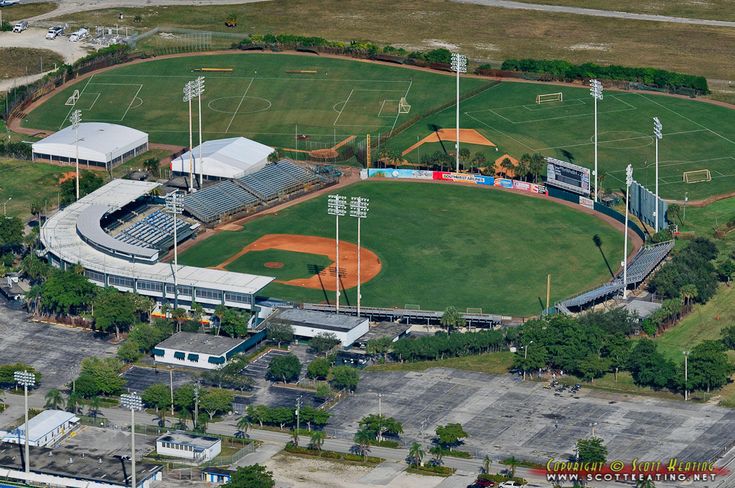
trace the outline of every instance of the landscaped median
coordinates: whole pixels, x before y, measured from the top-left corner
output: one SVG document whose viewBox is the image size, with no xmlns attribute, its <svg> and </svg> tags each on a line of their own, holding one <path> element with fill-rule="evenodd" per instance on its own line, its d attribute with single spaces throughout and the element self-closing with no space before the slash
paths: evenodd
<svg viewBox="0 0 735 488">
<path fill-rule="evenodd" d="M 434 465 L 428 465 L 424 466 L 413 466 L 409 467 L 406 471 L 407 473 L 423 475 L 434 476 L 448 477 L 455 473 L 456 469 L 451 467 Z"/>
<path fill-rule="evenodd" d="M 386 460 L 379 457 L 346 453 L 342 453 L 334 451 L 295 446 L 292 442 L 289 442 L 284 449 L 284 451 L 297 456 L 312 457 L 334 461 L 338 461 L 367 466 L 373 466 L 381 463 Z"/>
</svg>

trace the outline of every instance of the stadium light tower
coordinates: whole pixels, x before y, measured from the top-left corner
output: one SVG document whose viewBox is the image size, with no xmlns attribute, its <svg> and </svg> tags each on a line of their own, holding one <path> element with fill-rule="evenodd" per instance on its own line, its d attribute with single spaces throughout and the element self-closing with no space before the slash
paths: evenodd
<svg viewBox="0 0 735 488">
<path fill-rule="evenodd" d="M 456 156 L 456 172 L 460 172 L 460 158 L 459 154 L 460 144 L 460 73 L 466 73 L 467 69 L 467 57 L 458 53 L 451 53 L 451 69 L 456 72 L 456 142 L 455 146 Z"/>
<path fill-rule="evenodd" d="M 173 229 L 174 251 L 174 265 L 173 269 L 174 287 L 174 304 L 175 308 L 178 307 L 178 296 L 177 275 L 178 263 L 177 240 L 177 215 L 180 215 L 183 211 L 183 201 L 178 190 L 176 190 L 165 196 L 165 211 L 173 216 Z"/>
<path fill-rule="evenodd" d="M 193 140 L 192 129 L 192 100 L 195 96 L 194 82 L 190 81 L 185 84 L 183 91 L 183 101 L 188 104 L 189 126 L 189 181 L 188 188 L 190 193 L 193 189 L 193 183 L 192 181 L 194 177 L 193 166 L 193 145 L 192 138 Z"/>
<path fill-rule="evenodd" d="M 594 179 L 595 183 L 594 190 L 594 199 L 596 203 L 598 200 L 598 101 L 603 100 L 603 87 L 601 82 L 595 78 L 590 81 L 590 92 L 594 100 Z"/>
<path fill-rule="evenodd" d="M 653 130 L 655 138 L 655 203 L 656 207 L 654 212 L 655 216 L 655 231 L 659 232 L 659 207 L 660 209 L 659 200 L 659 142 L 662 138 L 662 125 L 658 117 L 653 117 Z"/>
<path fill-rule="evenodd" d="M 198 160 L 199 168 L 199 188 L 201 189 L 203 182 L 203 174 L 202 145 L 202 116 L 201 99 L 205 89 L 205 77 L 198 77 L 193 82 L 193 86 L 194 94 L 197 98 L 198 104 L 198 120 L 199 142 Z"/>
<path fill-rule="evenodd" d="M 366 218 L 369 208 L 369 198 L 363 197 L 352 197 L 350 201 L 350 216 L 357 219 L 357 315 L 359 318 L 361 311 L 361 220 Z"/>
<path fill-rule="evenodd" d="M 140 411 L 143 407 L 142 398 L 135 392 L 131 394 L 124 394 L 120 396 L 121 406 L 130 410 L 131 412 L 131 481 L 132 479 L 131 487 L 137 488 L 136 477 L 135 441 L 135 411 Z"/>
<path fill-rule="evenodd" d="M 79 144 L 78 129 L 81 122 L 81 110 L 74 110 L 70 116 L 69 119 L 75 132 L 75 149 L 76 171 L 76 200 L 79 200 L 80 196 L 80 185 L 79 180 L 80 176 L 79 171 Z"/>
<path fill-rule="evenodd" d="M 332 194 L 328 196 L 328 214 L 336 216 L 336 274 L 335 278 L 336 286 L 336 313 L 339 314 L 340 298 L 340 283 L 339 266 L 340 262 L 339 257 L 339 218 L 346 215 L 347 209 L 347 198 L 344 196 L 336 194 Z"/>
<path fill-rule="evenodd" d="M 633 168 L 629 163 L 626 168 L 626 202 L 625 217 L 624 240 L 623 276 L 623 299 L 627 299 L 627 265 L 628 243 L 628 231 L 629 209 L 629 189 L 633 182 Z"/>
<path fill-rule="evenodd" d="M 25 371 L 14 371 L 14 381 L 18 384 L 24 386 L 24 420 L 25 454 L 24 453 L 25 461 L 25 472 L 30 473 L 29 451 L 28 412 L 28 386 L 32 387 L 35 386 L 35 376 L 32 372 Z"/>
</svg>

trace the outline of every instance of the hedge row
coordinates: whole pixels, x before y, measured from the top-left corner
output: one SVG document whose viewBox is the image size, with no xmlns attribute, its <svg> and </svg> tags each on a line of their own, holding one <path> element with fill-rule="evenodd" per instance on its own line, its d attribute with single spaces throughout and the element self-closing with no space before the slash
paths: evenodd
<svg viewBox="0 0 735 488">
<path fill-rule="evenodd" d="M 706 78 L 701 76 L 690 75 L 653 68 L 640 68 L 615 65 L 603 66 L 592 63 L 575 64 L 562 60 L 519 59 L 509 59 L 502 63 L 501 70 L 546 74 L 549 80 L 564 81 L 585 80 L 595 78 L 607 80 L 629 81 L 674 91 L 681 89 L 690 89 L 702 94 L 708 94 L 709 90 Z"/>
<path fill-rule="evenodd" d="M 32 149 L 31 145 L 21 142 L 0 142 L 0 155 L 6 156 L 15 159 L 24 159 L 28 160 L 31 159 L 32 153 Z"/>
<path fill-rule="evenodd" d="M 322 458 L 327 459 L 340 460 L 358 463 L 377 464 L 383 463 L 384 459 L 379 457 L 371 456 L 364 457 L 360 455 L 348 453 L 343 453 L 327 450 L 320 450 L 303 447 L 296 447 L 292 442 L 288 442 L 284 450 L 290 453 Z"/>
</svg>

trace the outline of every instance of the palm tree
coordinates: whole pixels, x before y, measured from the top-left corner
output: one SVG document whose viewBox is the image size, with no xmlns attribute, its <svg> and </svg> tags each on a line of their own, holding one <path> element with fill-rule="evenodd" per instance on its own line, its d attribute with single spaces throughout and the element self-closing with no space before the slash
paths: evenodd
<svg viewBox="0 0 735 488">
<path fill-rule="evenodd" d="M 511 478 L 515 477 L 515 472 L 516 468 L 519 464 L 519 461 L 513 456 L 511 456 L 511 457 L 507 459 L 505 463 L 508 467 L 509 472 Z"/>
<path fill-rule="evenodd" d="M 485 474 L 489 474 L 490 470 L 490 467 L 492 463 L 491 458 L 486 454 L 483 459 L 482 473 Z"/>
<path fill-rule="evenodd" d="M 410 445 L 408 456 L 410 461 L 410 465 L 414 467 L 418 466 L 423 464 L 423 460 L 425 453 L 421 446 L 418 442 L 414 442 Z"/>
<path fill-rule="evenodd" d="M 100 409 L 101 403 L 101 402 L 98 396 L 93 396 L 90 400 L 88 408 L 89 417 L 90 416 L 95 419 L 96 419 Z"/>
<path fill-rule="evenodd" d="M 71 392 L 68 396 L 66 402 L 66 410 L 74 414 L 78 413 L 80 402 L 80 396 L 75 392 Z"/>
<path fill-rule="evenodd" d="M 364 430 L 360 430 L 355 434 L 354 439 L 355 445 L 352 446 L 351 450 L 356 453 L 362 456 L 364 461 L 366 461 L 368 453 L 370 452 L 370 442 L 374 440 L 372 435 L 368 431 Z"/>
<path fill-rule="evenodd" d="M 500 165 L 505 171 L 505 176 L 509 178 L 511 172 L 513 175 L 515 175 L 515 166 L 510 158 L 507 157 L 502 160 Z"/>
<path fill-rule="evenodd" d="M 603 242 L 599 234 L 594 234 L 592 238 L 594 245 L 597 247 L 603 258 L 611 276 L 614 277 L 614 273 L 610 266 L 610 265 L 603 250 L 602 251 L 602 246 Z"/>
<path fill-rule="evenodd" d="M 58 389 L 50 389 L 45 396 L 45 407 L 53 410 L 57 410 L 64 407 L 64 401 L 63 397 L 61 393 Z"/>
<path fill-rule="evenodd" d="M 299 447 L 299 431 L 295 429 L 292 429 L 291 432 L 292 438 L 292 442 L 294 446 Z"/>
<path fill-rule="evenodd" d="M 239 419 L 238 418 L 237 426 L 238 430 L 244 432 L 242 433 L 247 434 L 252 425 L 250 419 L 246 416 L 244 416 Z"/>
<path fill-rule="evenodd" d="M 636 482 L 635 488 L 655 488 L 655 483 L 651 480 L 645 479 L 641 479 Z"/>
<path fill-rule="evenodd" d="M 318 451 L 320 451 L 323 445 L 325 439 L 325 435 L 323 431 L 314 430 L 311 435 L 309 447 Z"/>
<path fill-rule="evenodd" d="M 685 284 L 680 290 L 680 295 L 686 307 L 690 307 L 693 300 L 698 297 L 698 290 L 696 285 L 690 284 Z"/>
</svg>

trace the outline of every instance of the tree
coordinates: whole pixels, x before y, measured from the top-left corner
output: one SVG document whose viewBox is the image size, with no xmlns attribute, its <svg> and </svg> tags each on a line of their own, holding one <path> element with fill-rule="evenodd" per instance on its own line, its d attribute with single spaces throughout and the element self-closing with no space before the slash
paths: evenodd
<svg viewBox="0 0 735 488">
<path fill-rule="evenodd" d="M 89 400 L 88 411 L 88 415 L 94 419 L 96 419 L 99 413 L 101 406 L 101 401 L 99 396 L 94 396 Z"/>
<path fill-rule="evenodd" d="M 357 454 L 362 456 L 364 461 L 366 460 L 368 455 L 370 451 L 370 444 L 373 438 L 369 432 L 361 430 L 358 430 L 354 437 L 354 444 L 351 449 L 351 451 Z"/>
<path fill-rule="evenodd" d="M 516 165 L 515 172 L 516 177 L 519 179 L 525 180 L 530 173 L 531 156 L 527 153 L 524 153 L 519 160 L 518 164 Z"/>
<path fill-rule="evenodd" d="M 692 349 L 688 361 L 689 371 L 688 380 L 690 389 L 705 390 L 709 393 L 711 389 L 718 389 L 728 383 L 729 378 L 733 371 L 733 368 L 726 353 L 724 344 L 720 341 L 709 340 L 701 343 Z"/>
<path fill-rule="evenodd" d="M 161 410 L 165 411 L 167 409 L 171 407 L 171 394 L 169 386 L 161 383 L 157 383 L 149 386 L 143 392 L 141 396 L 143 401 L 148 407 L 152 407 L 158 412 Z"/>
<path fill-rule="evenodd" d="M 506 157 L 501 161 L 501 165 L 500 163 L 501 168 L 505 170 L 505 174 L 506 176 L 510 176 L 511 174 L 516 175 L 515 171 L 516 167 L 510 158 Z"/>
<path fill-rule="evenodd" d="M 285 383 L 297 381 L 301 372 L 302 366 L 298 358 L 293 354 L 286 354 L 274 357 L 269 364 L 267 372 L 267 377 L 274 381 L 282 380 Z"/>
<path fill-rule="evenodd" d="M 448 333 L 457 328 L 464 325 L 464 320 L 458 310 L 453 306 L 448 306 L 445 310 L 441 318 L 441 325 L 446 328 Z"/>
<path fill-rule="evenodd" d="M 146 171 L 156 178 L 160 177 L 160 160 L 157 158 L 149 158 L 143 161 L 143 165 Z"/>
<path fill-rule="evenodd" d="M 80 403 L 80 396 L 75 392 L 73 391 L 68 394 L 66 402 L 66 411 L 75 414 L 78 412 Z"/>
<path fill-rule="evenodd" d="M 466 438 L 468 435 L 459 423 L 450 423 L 444 426 L 438 426 L 436 429 L 436 441 L 439 446 L 443 448 L 451 449 L 462 443 L 462 439 Z"/>
<path fill-rule="evenodd" d="M 325 439 L 325 435 L 323 431 L 315 431 L 311 433 L 309 448 L 314 449 L 320 451 L 323 445 Z"/>
<path fill-rule="evenodd" d="M 5 217 L 0 220 L 0 254 L 19 249 L 23 241 L 23 222 L 17 217 Z"/>
<path fill-rule="evenodd" d="M 490 457 L 486 454 L 483 459 L 482 472 L 484 474 L 490 474 L 490 467 L 492 463 L 492 461 Z"/>
<path fill-rule="evenodd" d="M 88 194 L 101 187 L 104 183 L 102 177 L 91 171 L 82 171 L 79 180 L 80 197 L 86 196 Z M 76 199 L 76 180 L 73 178 L 63 181 L 59 186 L 62 205 L 73 203 Z"/>
<path fill-rule="evenodd" d="M 330 361 L 326 358 L 321 357 L 317 357 L 308 365 L 307 372 L 307 377 L 314 379 L 319 379 L 321 380 L 326 379 L 329 373 L 330 365 Z"/>
<path fill-rule="evenodd" d="M 543 155 L 538 153 L 535 153 L 531 155 L 529 166 L 530 173 L 534 176 L 534 182 L 538 184 L 539 177 L 543 170 L 545 166 L 545 159 Z"/>
<path fill-rule="evenodd" d="M 184 412 L 193 414 L 195 398 L 195 386 L 188 384 L 175 389 L 174 394 L 174 407 Z"/>
<path fill-rule="evenodd" d="M 324 401 L 328 399 L 332 396 L 332 391 L 328 384 L 322 384 L 317 385 L 314 395 L 316 399 Z"/>
<path fill-rule="evenodd" d="M 238 337 L 247 334 L 247 324 L 249 317 L 247 314 L 227 307 L 221 320 L 221 328 L 224 333 L 231 337 Z"/>
<path fill-rule="evenodd" d="M 383 361 L 385 360 L 386 356 L 390 351 L 393 341 L 392 337 L 387 336 L 368 340 L 366 346 L 366 350 L 367 354 L 372 355 L 380 355 Z"/>
<path fill-rule="evenodd" d="M 261 427 L 268 421 L 268 417 L 269 411 L 268 407 L 264 405 L 248 405 L 246 413 L 248 419 L 249 419 L 253 422 L 257 422 Z"/>
<path fill-rule="evenodd" d="M 331 415 L 330 413 L 322 409 L 309 406 L 303 406 L 300 411 L 300 417 L 302 421 L 306 423 L 309 431 L 312 431 L 312 425 L 318 427 L 322 427 L 326 425 Z"/>
<path fill-rule="evenodd" d="M 275 485 L 272 472 L 266 470 L 264 466 L 257 464 L 244 467 L 238 467 L 236 472 L 232 476 L 230 480 L 224 486 L 235 488 L 273 488 Z"/>
<path fill-rule="evenodd" d="M 242 432 L 247 435 L 248 431 L 249 431 L 252 424 L 250 418 L 246 415 L 244 416 L 243 416 L 238 419 L 237 426 L 238 430 Z"/>
<path fill-rule="evenodd" d="M 727 259 L 720 264 L 717 269 L 717 272 L 721 280 L 725 282 L 729 285 L 735 272 L 735 262 L 731 259 Z"/>
<path fill-rule="evenodd" d="M 267 338 L 272 341 L 277 343 L 278 347 L 280 348 L 282 343 L 289 343 L 293 341 L 294 337 L 294 332 L 292 326 L 288 324 L 284 323 L 272 323 L 268 328 L 267 334 Z"/>
<path fill-rule="evenodd" d="M 413 467 L 423 465 L 423 460 L 425 453 L 421 445 L 417 442 L 414 442 L 410 445 L 408 455 L 409 465 Z"/>
<path fill-rule="evenodd" d="M 359 374 L 356 369 L 348 366 L 340 366 L 332 368 L 330 383 L 335 389 L 342 390 L 355 391 L 359 382 Z"/>
<path fill-rule="evenodd" d="M 735 325 L 724 328 L 721 332 L 723 345 L 729 349 L 735 349 Z"/>
<path fill-rule="evenodd" d="M 114 327 L 116 337 L 119 338 L 120 329 L 128 329 L 136 321 L 133 304 L 130 299 L 130 295 L 119 291 L 113 287 L 107 287 L 98 291 L 93 303 L 93 314 L 96 326 L 99 330 L 108 331 Z"/>
<path fill-rule="evenodd" d="M 51 268 L 45 261 L 40 259 L 35 253 L 30 253 L 24 257 L 21 262 L 21 270 L 23 273 L 31 282 L 36 283 L 46 278 L 51 270 Z"/>
<path fill-rule="evenodd" d="M 61 393 L 58 389 L 53 388 L 48 391 L 45 396 L 45 403 L 44 407 L 49 409 L 56 410 L 63 408 L 64 402 L 63 397 Z"/>
<path fill-rule="evenodd" d="M 635 383 L 641 386 L 647 386 L 657 389 L 665 388 L 671 385 L 674 380 L 675 371 L 672 363 L 664 358 L 657 350 L 656 343 L 648 339 L 641 339 L 636 345 L 630 354 L 628 366 Z"/>
<path fill-rule="evenodd" d="M 309 348 L 313 353 L 319 354 L 326 353 L 340 343 L 335 334 L 331 333 L 319 333 L 309 341 Z"/>
<path fill-rule="evenodd" d="M 210 388 L 203 391 L 200 396 L 199 404 L 202 410 L 206 412 L 209 416 L 209 420 L 211 421 L 217 413 L 227 412 L 231 409 L 234 395 L 231 391 L 217 388 Z"/>
<path fill-rule="evenodd" d="M 591 438 L 578 440 L 576 445 L 578 460 L 583 463 L 585 462 L 596 463 L 605 463 L 608 452 L 606 447 L 604 444 L 602 439 L 598 437 L 589 437 Z"/>
<path fill-rule="evenodd" d="M 402 424 L 394 418 L 381 415 L 370 414 L 362 418 L 359 422 L 359 426 L 360 430 L 364 430 L 370 433 L 374 439 L 381 443 L 384 435 L 397 436 L 403 432 Z"/>
<path fill-rule="evenodd" d="M 125 384 L 125 380 L 119 374 L 123 364 L 117 359 L 112 358 L 86 357 L 82 362 L 80 374 L 76 381 L 76 390 L 82 397 L 89 398 L 99 395 L 115 395 L 121 392 Z"/>
<path fill-rule="evenodd" d="M 670 204 L 667 209 L 666 216 L 666 220 L 670 223 L 675 225 L 678 220 L 679 225 L 683 225 L 682 216 L 681 206 L 677 204 Z"/>
<path fill-rule="evenodd" d="M 680 290 L 680 295 L 682 299 L 684 306 L 687 308 L 691 307 L 692 301 L 698 297 L 698 290 L 696 286 L 692 284 L 685 284 Z"/>
<path fill-rule="evenodd" d="M 88 280 L 84 275 L 73 270 L 69 271 L 63 270 L 53 270 L 44 284 L 42 288 L 42 302 L 45 309 L 50 312 L 67 315 L 85 310 L 93 301 L 97 291 L 97 287 Z"/>
<path fill-rule="evenodd" d="M 140 346 L 135 342 L 128 339 L 120 346 L 117 352 L 117 357 L 124 362 L 129 363 L 133 363 L 139 360 L 144 354 L 140 351 Z"/>
</svg>

